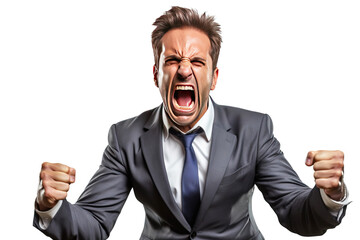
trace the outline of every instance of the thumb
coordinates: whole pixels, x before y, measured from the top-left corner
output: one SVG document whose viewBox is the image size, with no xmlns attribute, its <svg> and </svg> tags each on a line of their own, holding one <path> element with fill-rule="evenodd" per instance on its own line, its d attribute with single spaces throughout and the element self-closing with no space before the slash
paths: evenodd
<svg viewBox="0 0 360 240">
<path fill-rule="evenodd" d="M 317 151 L 309 151 L 306 158 L 305 164 L 308 166 L 312 166 L 314 163 L 314 158 L 317 153 Z"/>
<path fill-rule="evenodd" d="M 68 171 L 70 183 L 74 183 L 75 182 L 76 170 L 73 168 L 69 168 L 69 173 Z"/>
</svg>

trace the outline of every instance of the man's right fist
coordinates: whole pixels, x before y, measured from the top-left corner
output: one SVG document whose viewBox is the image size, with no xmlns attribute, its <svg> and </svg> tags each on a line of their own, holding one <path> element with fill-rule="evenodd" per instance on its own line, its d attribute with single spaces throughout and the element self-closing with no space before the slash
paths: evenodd
<svg viewBox="0 0 360 240">
<path fill-rule="evenodd" d="M 75 169 L 59 163 L 53 163 L 43 162 L 40 174 L 40 179 L 42 182 L 42 193 L 39 193 L 37 199 L 38 209 L 41 211 L 45 211 L 50 209 L 54 207 L 59 200 L 63 200 L 67 197 L 67 193 L 70 187 L 70 184 L 75 182 L 75 176 L 76 172 Z"/>
</svg>

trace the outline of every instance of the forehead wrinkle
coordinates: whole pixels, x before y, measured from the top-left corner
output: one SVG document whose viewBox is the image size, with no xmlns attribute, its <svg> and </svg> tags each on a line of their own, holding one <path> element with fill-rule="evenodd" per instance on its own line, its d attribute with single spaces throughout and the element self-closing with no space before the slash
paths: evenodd
<svg viewBox="0 0 360 240">
<path fill-rule="evenodd" d="M 179 39 L 179 37 L 176 41 L 174 45 L 176 45 L 170 50 L 173 52 L 181 58 L 188 58 L 190 59 L 198 54 L 201 51 L 191 42 L 193 41 L 184 41 L 184 39 Z"/>
<path fill-rule="evenodd" d="M 197 46 L 193 46 L 195 45 L 190 41 L 186 41 L 185 44 L 184 48 L 183 46 L 182 57 L 184 58 L 188 58 L 190 59 L 194 57 L 194 56 L 198 56 L 201 51 Z"/>
<path fill-rule="evenodd" d="M 210 50 L 209 50 L 205 52 L 203 50 L 204 46 L 205 42 L 199 43 L 199 38 L 194 37 L 196 39 L 190 38 L 190 40 L 186 34 L 183 35 L 175 34 L 171 35 L 165 34 L 163 38 L 164 41 L 167 40 L 167 44 L 163 44 L 163 52 L 165 56 L 175 55 L 179 57 L 180 58 L 188 58 L 190 59 L 199 58 L 207 60 L 208 58 L 208 54 L 210 57 Z M 188 29 L 184 28 L 186 29 L 177 29 L 169 31 L 170 32 L 174 31 L 176 33 L 179 31 L 188 30 Z M 206 54 L 205 56 L 203 55 Z"/>
<path fill-rule="evenodd" d="M 172 49 L 172 52 L 176 54 L 172 54 L 170 53 L 165 55 L 169 56 L 173 55 L 177 56 L 182 59 L 186 59 L 190 60 L 195 59 L 200 59 L 204 60 L 207 58 L 202 57 L 199 53 L 198 49 L 195 49 L 192 47 L 184 50 L 180 48 L 181 49 Z"/>
</svg>

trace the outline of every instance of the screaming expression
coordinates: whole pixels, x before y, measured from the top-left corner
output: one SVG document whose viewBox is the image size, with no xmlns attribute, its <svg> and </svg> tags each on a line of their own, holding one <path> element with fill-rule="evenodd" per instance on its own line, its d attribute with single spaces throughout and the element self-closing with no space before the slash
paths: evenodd
<svg viewBox="0 0 360 240">
<path fill-rule="evenodd" d="M 210 50 L 210 41 L 206 34 L 197 29 L 188 27 L 173 29 L 167 32 L 162 39 L 162 50 L 159 60 L 158 68 L 154 67 L 154 77 L 155 83 L 159 88 L 167 114 L 174 124 L 185 133 L 192 128 L 199 120 L 207 110 L 210 90 L 215 89 L 218 73 L 218 69 L 212 70 L 212 60 L 209 54 Z"/>
</svg>

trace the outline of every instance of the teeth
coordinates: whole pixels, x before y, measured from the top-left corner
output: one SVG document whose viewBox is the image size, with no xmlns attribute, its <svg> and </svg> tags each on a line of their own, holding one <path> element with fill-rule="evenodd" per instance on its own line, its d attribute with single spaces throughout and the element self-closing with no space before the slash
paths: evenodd
<svg viewBox="0 0 360 240">
<path fill-rule="evenodd" d="M 175 105 L 178 109 L 185 110 L 191 110 L 194 106 L 194 102 L 192 102 L 190 106 L 182 106 L 178 105 L 178 104 L 175 100 Z"/>
<path fill-rule="evenodd" d="M 178 86 L 177 85 L 176 90 L 192 90 L 193 91 L 194 90 L 192 86 Z"/>
</svg>

